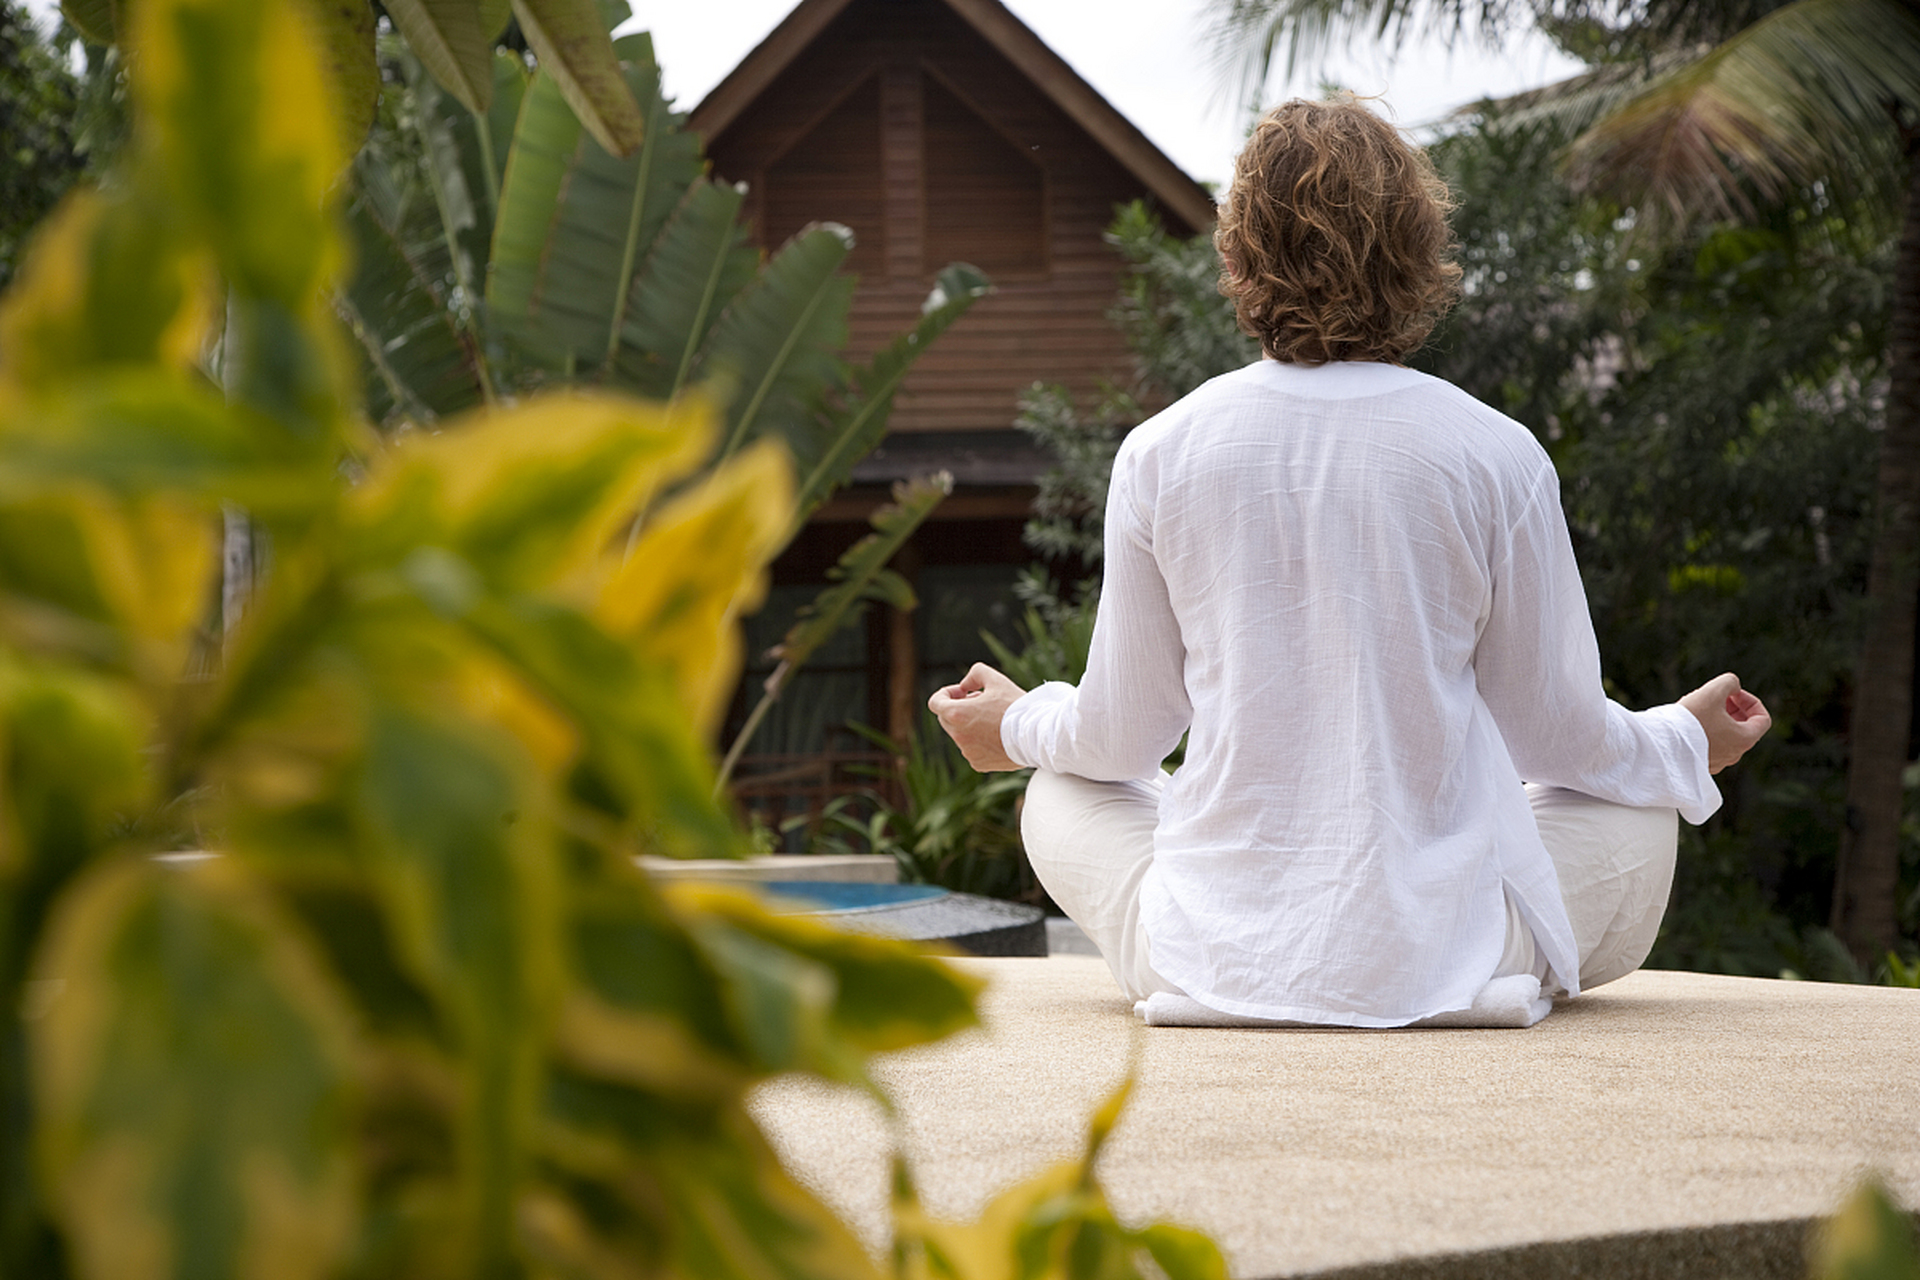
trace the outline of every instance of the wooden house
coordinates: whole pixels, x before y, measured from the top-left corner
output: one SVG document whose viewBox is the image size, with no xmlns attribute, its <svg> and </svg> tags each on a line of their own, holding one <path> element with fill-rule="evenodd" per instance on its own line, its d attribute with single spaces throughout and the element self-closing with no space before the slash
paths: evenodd
<svg viewBox="0 0 1920 1280">
<path fill-rule="evenodd" d="M 943 467 L 955 475 L 956 490 L 895 563 L 915 583 L 922 606 L 910 615 L 881 610 L 817 657 L 755 740 L 754 755 L 769 788 L 830 788 L 834 759 L 863 745 L 834 727 L 857 719 L 898 737 L 914 725 L 928 693 L 985 654 L 979 630 L 1010 631 L 1013 575 L 1033 559 L 1019 536 L 1044 459 L 1013 425 L 1021 393 L 1037 382 L 1064 384 L 1090 403 L 1104 380 L 1127 381 L 1130 356 L 1106 315 L 1116 299 L 1121 263 L 1102 237 L 1117 205 L 1144 197 L 1179 235 L 1211 225 L 1213 197 L 1169 160 L 998 0 L 804 0 L 691 114 L 719 178 L 743 183 L 759 241 L 771 250 L 811 221 L 842 222 L 856 235 L 849 266 L 860 277 L 852 314 L 851 353 L 861 359 L 914 323 L 936 273 L 950 261 L 968 261 L 991 276 L 997 288 L 924 355 L 896 401 L 888 438 L 775 567 L 775 596 L 748 638 L 756 654 L 777 638 L 793 607 L 819 589 L 824 571 L 857 536 L 894 479 Z M 738 724 L 766 666 L 750 669 L 733 719 Z"/>
</svg>

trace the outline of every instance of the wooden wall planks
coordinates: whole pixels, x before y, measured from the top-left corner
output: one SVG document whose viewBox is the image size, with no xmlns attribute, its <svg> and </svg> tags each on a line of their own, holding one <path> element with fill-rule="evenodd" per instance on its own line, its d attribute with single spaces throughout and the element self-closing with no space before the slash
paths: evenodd
<svg viewBox="0 0 1920 1280">
<path fill-rule="evenodd" d="M 940 0 L 854 0 L 707 146 L 718 176 L 746 183 L 764 246 L 774 249 L 809 220 L 843 221 L 856 231 L 853 268 L 862 276 L 851 321 L 852 354 L 863 357 L 915 322 L 935 272 L 950 259 L 970 261 L 992 275 L 998 288 L 923 358 L 895 405 L 894 432 L 1005 429 L 1014 418 L 1019 395 L 1036 381 L 1063 383 L 1090 399 L 1104 380 L 1126 381 L 1131 374 L 1127 350 L 1105 317 L 1115 298 L 1121 266 L 1101 238 L 1117 204 L 1146 195 L 1143 184 L 1060 109 L 1051 98 Z M 1184 235 L 1194 231 L 1169 212 L 1169 226 Z"/>
</svg>

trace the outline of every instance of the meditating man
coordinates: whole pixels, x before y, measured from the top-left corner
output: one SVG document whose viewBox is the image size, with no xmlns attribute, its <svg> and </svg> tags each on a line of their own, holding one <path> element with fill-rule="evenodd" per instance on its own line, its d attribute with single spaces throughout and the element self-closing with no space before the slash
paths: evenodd
<svg viewBox="0 0 1920 1280">
<path fill-rule="evenodd" d="M 929 704 L 976 769 L 1033 768 L 1021 829 L 1038 880 L 1092 939 L 1132 999 L 1170 992 L 1232 1017 L 1386 1028 L 1469 1009 L 1494 979 L 1532 975 L 1547 993 L 1575 994 L 1635 970 L 1652 946 L 1670 889 L 1679 816 L 1699 824 L 1720 804 L 1710 774 L 1736 761 L 1771 725 L 1764 706 L 1727 673 L 1673 704 L 1633 713 L 1609 700 L 1550 460 L 1527 429 L 1446 383 L 1403 366 L 1457 294 L 1444 188 L 1423 153 L 1357 101 L 1289 102 L 1264 117 L 1241 155 L 1216 231 L 1226 293 L 1266 358 L 1208 383 L 1128 435 L 1114 465 L 1106 516 L 1104 585 L 1085 678 L 1026 691 L 983 664 Z M 1160 764 L 1186 734 L 1185 761 L 1169 776 Z"/>
</svg>

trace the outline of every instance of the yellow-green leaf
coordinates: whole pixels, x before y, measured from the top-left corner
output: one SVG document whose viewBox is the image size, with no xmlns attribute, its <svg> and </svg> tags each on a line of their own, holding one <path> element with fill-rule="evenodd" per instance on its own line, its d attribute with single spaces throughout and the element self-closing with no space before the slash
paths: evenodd
<svg viewBox="0 0 1920 1280">
<path fill-rule="evenodd" d="M 1227 1280 L 1228 1273 L 1223 1255 L 1211 1238 L 1200 1232 L 1167 1224 L 1153 1224 L 1134 1234 L 1137 1242 L 1145 1247 L 1168 1280 Z"/>
<path fill-rule="evenodd" d="M 1899 1209 L 1877 1177 L 1865 1180 L 1844 1206 L 1813 1235 L 1812 1272 L 1815 1280 L 1920 1280 L 1920 1253 L 1916 1253 L 1914 1220 Z"/>
<path fill-rule="evenodd" d="M 63 899 L 37 973 L 57 993 L 31 1029 L 41 1165 L 78 1280 L 214 1280 L 271 1273 L 297 1280 L 335 1275 L 353 1239 L 350 1037 L 348 1012 L 300 935 L 233 861 L 174 868 L 134 859 L 99 871 Z"/>
<path fill-rule="evenodd" d="M 109 846 L 114 820 L 137 809 L 151 787 L 139 732 L 144 710 L 125 685 L 69 666 L 26 662 L 12 655 L 0 655 L 0 834 L 0 885 L 30 867 L 47 883 L 54 883 Z"/>
<path fill-rule="evenodd" d="M 659 488 L 691 470 L 712 442 L 713 414 L 697 399 L 666 407 L 608 395 L 548 395 L 516 407 L 462 418 L 437 434 L 411 436 L 379 462 L 354 501 L 366 525 L 430 523 L 432 539 L 457 547 L 482 573 L 522 585 L 549 584 L 580 575 L 596 563 L 601 552 Z"/>
<path fill-rule="evenodd" d="M 792 507 L 792 473 L 783 448 L 765 441 L 725 465 L 649 519 L 631 549 L 600 590 L 595 617 L 606 629 L 634 643 L 648 660 L 670 667 L 687 712 L 703 736 L 716 728 L 738 677 L 742 645 L 737 619 L 757 608 L 765 592 L 766 567 L 785 543 Z"/>
<path fill-rule="evenodd" d="M 721 997 L 752 1066 L 762 1075 L 804 1069 L 838 1079 L 858 1078 L 860 1057 L 831 1034 L 828 1021 L 836 992 L 833 974 L 824 966 L 720 920 L 711 918 L 695 922 L 692 931 L 721 977 Z"/>
<path fill-rule="evenodd" d="M 832 1003 L 827 1011 L 829 1032 L 850 1050 L 862 1053 L 891 1051 L 934 1041 L 978 1024 L 974 1002 L 984 983 L 910 943 L 871 935 L 843 933 L 807 916 L 775 914 L 749 896 L 727 891 L 676 886 L 667 896 L 677 912 L 698 932 L 704 921 L 717 920 L 793 957 L 795 964 L 817 965 L 832 978 Z"/>
<path fill-rule="evenodd" d="M 365 825 L 359 844 L 381 895 L 398 956 L 444 1011 L 458 1048 L 463 1087 L 457 1138 L 463 1228 L 451 1251 L 478 1275 L 504 1270 L 513 1252 L 513 1208 L 537 1102 L 543 1056 L 561 985 L 560 927 L 557 856 L 535 792 L 507 748 L 471 722 L 390 702 L 374 709 L 365 764 L 356 783 L 356 805 Z"/>
<path fill-rule="evenodd" d="M 165 219 L 87 189 L 70 196 L 38 231 L 14 286 L 0 300 L 0 422 L 31 412 L 26 402 L 110 367 L 154 363 L 180 370 L 199 358 L 216 319 L 219 296 L 210 257 L 185 247 L 170 231 Z"/>
<path fill-rule="evenodd" d="M 644 120 L 620 70 L 597 0 L 512 0 L 513 10 L 542 70 L 556 81 L 579 120 L 609 153 L 624 157 L 640 147 L 645 137 Z"/>
<path fill-rule="evenodd" d="M 85 543 L 97 583 L 122 632 L 133 642 L 141 675 L 157 688 L 182 676 L 196 626 L 208 615 L 219 549 L 215 523 L 205 508 L 156 496 L 142 501 L 118 502 L 85 493 L 75 498 L 76 524 Z"/>
<path fill-rule="evenodd" d="M 437 82 L 476 115 L 485 112 L 490 104 L 493 82 L 490 34 L 483 28 L 491 15 L 482 15 L 480 0 L 389 0 L 386 9 L 416 57 Z"/>
<path fill-rule="evenodd" d="M 217 255 L 227 280 L 244 294 L 271 300 L 296 315 L 305 314 L 337 262 L 338 252 L 326 207 L 330 191 L 350 153 L 341 135 L 337 88 L 316 55 L 314 29 L 294 0 L 143 0 L 133 9 L 134 57 L 130 63 L 134 93 L 157 142 L 158 171 L 152 179 Z"/>
<path fill-rule="evenodd" d="M 376 19 L 371 5 L 364 0 L 302 0 L 302 9 L 319 42 L 321 59 L 333 81 L 342 137 L 349 152 L 355 150 L 368 133 L 374 118 L 381 82 L 375 47 Z"/>
<path fill-rule="evenodd" d="M 574 993 L 564 1005 L 556 1028 L 556 1049 L 562 1061 L 583 1074 L 631 1085 L 664 1098 L 691 1099 L 707 1102 L 742 1096 L 751 1074 L 702 1043 L 692 1033 L 686 1019 L 667 1012 L 629 1011 L 586 994 Z"/>
</svg>

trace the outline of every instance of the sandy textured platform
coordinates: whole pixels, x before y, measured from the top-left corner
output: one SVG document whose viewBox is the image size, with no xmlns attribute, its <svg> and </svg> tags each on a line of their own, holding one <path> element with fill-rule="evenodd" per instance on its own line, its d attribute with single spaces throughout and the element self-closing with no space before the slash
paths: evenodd
<svg viewBox="0 0 1920 1280">
<path fill-rule="evenodd" d="M 1567 1003 L 1533 1029 L 1375 1032 L 1141 1028 L 1098 958 L 957 961 L 989 979 L 984 1030 L 887 1060 L 880 1073 L 904 1108 L 906 1141 L 930 1209 L 970 1217 L 995 1191 L 1080 1148 L 1089 1111 L 1122 1076 L 1134 1037 L 1144 1041 L 1140 1085 L 1103 1158 L 1101 1173 L 1123 1218 L 1180 1220 L 1213 1233 L 1243 1280 L 1355 1268 L 1353 1275 L 1759 1276 L 1795 1274 L 1803 1221 L 1832 1210 L 1866 1169 L 1879 1168 L 1905 1205 L 1920 1200 L 1920 992 L 1645 971 Z M 878 1247 L 884 1239 L 887 1132 L 872 1104 L 839 1089 L 783 1080 L 760 1093 L 754 1111 L 792 1168 Z"/>
</svg>

